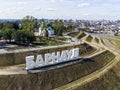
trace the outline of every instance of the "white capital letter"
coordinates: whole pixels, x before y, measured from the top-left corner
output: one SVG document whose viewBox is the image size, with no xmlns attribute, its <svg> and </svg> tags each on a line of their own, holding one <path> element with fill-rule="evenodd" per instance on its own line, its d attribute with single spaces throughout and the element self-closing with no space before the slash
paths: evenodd
<svg viewBox="0 0 120 90">
<path fill-rule="evenodd" d="M 79 56 L 79 48 L 75 48 L 74 50 L 73 48 L 73 58 L 78 58 Z"/>
<path fill-rule="evenodd" d="M 59 62 L 60 58 L 60 51 L 59 53 L 58 51 L 56 56 L 55 53 L 52 53 L 52 59 L 53 63 L 55 63 Z"/>
<path fill-rule="evenodd" d="M 52 58 L 50 53 L 46 53 L 48 54 L 45 54 L 45 63 L 46 65 L 51 64 L 53 63 Z"/>
<path fill-rule="evenodd" d="M 27 70 L 35 68 L 36 64 L 34 61 L 34 56 L 27 56 L 26 59 L 26 68 Z"/>
<path fill-rule="evenodd" d="M 45 64 L 41 55 L 38 55 L 37 58 L 36 63 L 37 67 L 42 66 Z"/>
<path fill-rule="evenodd" d="M 67 55 L 66 51 L 62 51 L 60 59 L 60 62 L 68 60 L 67 59 Z"/>
</svg>

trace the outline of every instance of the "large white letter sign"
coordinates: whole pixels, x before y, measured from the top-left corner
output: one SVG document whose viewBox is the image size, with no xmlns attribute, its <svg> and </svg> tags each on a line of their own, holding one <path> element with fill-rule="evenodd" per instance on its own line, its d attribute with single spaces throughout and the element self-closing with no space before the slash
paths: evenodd
<svg viewBox="0 0 120 90">
<path fill-rule="evenodd" d="M 69 50 L 65 50 L 61 52 L 61 55 L 60 52 L 57 52 L 56 55 L 54 51 L 52 54 L 48 53 L 44 55 L 45 59 L 44 61 L 42 55 L 37 55 L 36 62 L 34 60 L 34 56 L 27 56 L 26 59 L 26 68 L 27 70 L 32 69 L 33 69 L 45 66 L 50 65 L 52 65 L 58 63 L 67 61 L 74 60 L 77 58 L 79 58 L 79 48 L 74 48 L 76 49 Z"/>
<path fill-rule="evenodd" d="M 27 56 L 26 59 L 26 69 L 32 69 L 36 67 L 36 63 L 34 61 L 34 56 Z"/>
</svg>

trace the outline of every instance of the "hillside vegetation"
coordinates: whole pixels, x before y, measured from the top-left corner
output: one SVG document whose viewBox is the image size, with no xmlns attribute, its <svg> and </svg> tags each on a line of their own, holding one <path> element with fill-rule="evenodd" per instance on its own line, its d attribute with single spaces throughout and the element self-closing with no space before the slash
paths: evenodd
<svg viewBox="0 0 120 90">
<path fill-rule="evenodd" d="M 86 39 L 86 41 L 91 42 L 93 38 L 90 34 Z"/>
<path fill-rule="evenodd" d="M 108 51 L 105 52 L 92 58 L 89 58 L 85 59 L 81 62 L 72 64 L 72 65 L 67 66 L 56 69 L 54 69 L 33 74 L 23 75 L 12 75 L 4 76 L 0 76 L 0 85 L 1 83 L 0 88 L 2 90 L 7 90 L 5 89 L 12 90 L 50 90 L 69 83 L 80 78 L 93 72 L 102 67 L 112 60 L 116 56 L 114 55 Z"/>
<path fill-rule="evenodd" d="M 119 69 L 120 63 L 116 66 L 106 74 L 102 77 L 97 79 L 98 80 L 94 80 L 93 82 L 88 83 L 88 84 L 81 87 L 79 87 L 75 90 L 120 90 L 120 73 Z"/>
<path fill-rule="evenodd" d="M 80 39 L 86 36 L 87 35 L 83 32 L 76 38 Z"/>
<path fill-rule="evenodd" d="M 68 34 L 69 36 L 74 37 L 77 35 L 79 35 L 77 34 L 81 32 L 72 32 Z"/>
<path fill-rule="evenodd" d="M 109 40 L 110 44 L 111 43 L 116 47 L 120 49 L 120 42 L 118 41 L 113 40 Z"/>
<path fill-rule="evenodd" d="M 43 49 L 41 47 L 41 50 L 36 50 L 23 52 L 11 53 L 0 54 L 0 67 L 5 66 L 16 65 L 20 64 L 24 64 L 25 62 L 25 57 L 27 56 L 34 55 L 35 56 L 39 54 L 44 55 L 46 53 L 50 53 L 60 51 L 73 49 L 71 48 L 79 48 L 80 50 L 80 55 L 84 55 L 89 53 L 90 51 L 90 53 L 95 51 L 97 49 L 95 49 L 90 46 L 86 44 L 81 44 L 83 45 L 75 45 L 60 47 L 49 48 Z"/>
</svg>

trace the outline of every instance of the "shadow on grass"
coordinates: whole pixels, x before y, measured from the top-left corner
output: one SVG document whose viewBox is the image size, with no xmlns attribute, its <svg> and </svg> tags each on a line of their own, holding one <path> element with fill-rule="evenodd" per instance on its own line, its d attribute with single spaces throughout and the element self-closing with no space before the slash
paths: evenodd
<svg viewBox="0 0 120 90">
<path fill-rule="evenodd" d="M 95 62 L 95 61 L 89 58 L 84 58 L 82 62 Z"/>
</svg>

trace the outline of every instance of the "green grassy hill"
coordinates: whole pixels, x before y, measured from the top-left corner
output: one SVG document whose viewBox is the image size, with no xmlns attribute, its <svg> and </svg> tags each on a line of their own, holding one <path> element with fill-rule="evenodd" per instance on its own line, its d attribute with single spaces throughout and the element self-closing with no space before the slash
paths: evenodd
<svg viewBox="0 0 120 90">
<path fill-rule="evenodd" d="M 76 63 L 72 65 L 67 66 L 56 69 L 48 70 L 49 71 L 44 71 L 39 73 L 24 75 L 12 75 L 4 76 L 0 76 L 0 89 L 3 90 L 50 90 L 69 83 L 80 78 L 93 72 L 102 67 L 112 60 L 116 56 L 114 55 L 108 51 L 105 52 L 92 58 L 84 59 L 82 62 Z"/>
<path fill-rule="evenodd" d="M 88 84 L 81 87 L 79 87 L 75 90 L 120 90 L 120 74 L 119 67 L 115 68 L 114 66 L 114 68 L 107 73 L 107 74 L 102 77 L 97 79 L 98 80 L 94 80 L 93 82 L 88 83 Z"/>
</svg>

